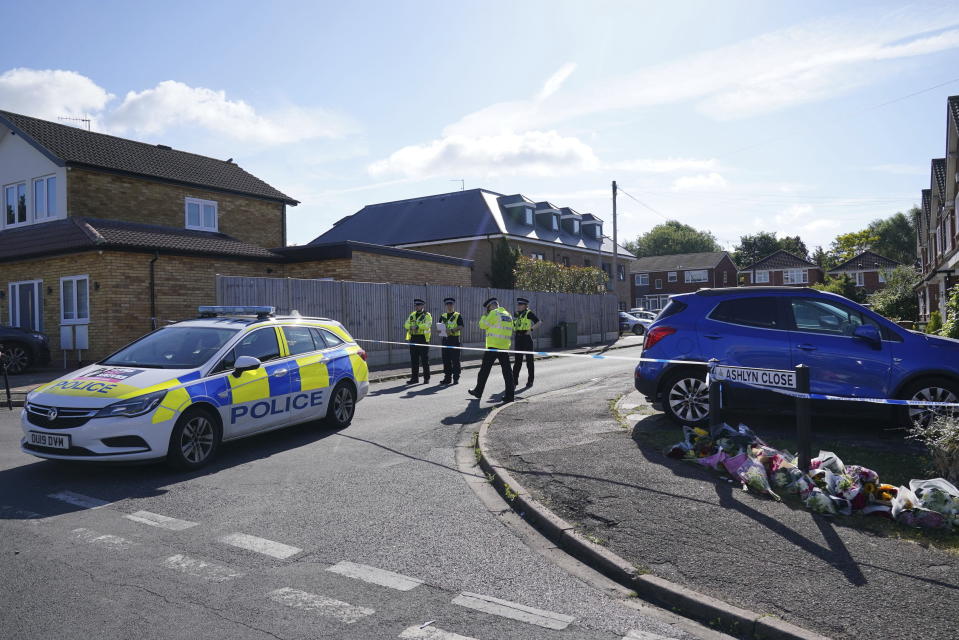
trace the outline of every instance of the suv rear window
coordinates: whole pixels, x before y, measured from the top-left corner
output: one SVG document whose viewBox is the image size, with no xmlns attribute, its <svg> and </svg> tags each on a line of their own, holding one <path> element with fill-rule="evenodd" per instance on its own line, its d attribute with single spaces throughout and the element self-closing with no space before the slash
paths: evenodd
<svg viewBox="0 0 959 640">
<path fill-rule="evenodd" d="M 778 318 L 778 306 L 777 299 L 772 297 L 747 297 L 722 301 L 708 317 L 713 320 L 746 326 L 773 329 L 781 328 Z"/>
<path fill-rule="evenodd" d="M 670 300 L 665 307 L 655 318 L 657 320 L 674 315 L 686 309 L 688 305 L 676 300 Z"/>
</svg>

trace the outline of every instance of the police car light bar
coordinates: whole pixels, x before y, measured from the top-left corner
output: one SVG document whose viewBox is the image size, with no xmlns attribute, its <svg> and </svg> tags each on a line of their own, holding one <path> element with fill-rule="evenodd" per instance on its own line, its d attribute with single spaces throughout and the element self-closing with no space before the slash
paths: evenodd
<svg viewBox="0 0 959 640">
<path fill-rule="evenodd" d="M 271 317 L 275 315 L 275 307 L 271 306 L 199 306 L 198 309 L 200 317 L 212 317 L 228 315 L 254 315 L 258 317 Z"/>
</svg>

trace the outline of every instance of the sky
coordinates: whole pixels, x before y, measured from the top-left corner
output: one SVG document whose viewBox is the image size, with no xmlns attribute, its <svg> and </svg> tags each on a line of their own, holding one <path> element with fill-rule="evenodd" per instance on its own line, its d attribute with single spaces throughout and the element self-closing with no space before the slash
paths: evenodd
<svg viewBox="0 0 959 640">
<path fill-rule="evenodd" d="M 921 189 L 929 187 L 929 160 L 945 153 L 946 96 L 959 94 L 959 14 L 956 3 L 697 1 L 674 2 L 548 1 L 256 2 L 233 0 L 74 3 L 0 0 L 8 26 L 0 43 L 0 109 L 48 119 L 89 118 L 97 131 L 234 161 L 301 203 L 287 212 L 289 243 L 306 244 L 341 218 L 369 204 L 480 187 L 506 194 L 518 193 L 600 216 L 612 234 L 611 180 L 620 185 L 618 236 L 622 243 L 671 218 L 711 232 L 730 250 L 742 235 L 766 231 L 802 236 L 809 249 L 919 203 Z"/>
</svg>

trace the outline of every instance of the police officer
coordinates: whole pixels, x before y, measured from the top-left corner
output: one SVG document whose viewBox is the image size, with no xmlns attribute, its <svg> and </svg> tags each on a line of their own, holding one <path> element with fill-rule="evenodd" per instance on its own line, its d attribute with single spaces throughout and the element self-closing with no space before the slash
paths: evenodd
<svg viewBox="0 0 959 640">
<path fill-rule="evenodd" d="M 479 327 L 486 332 L 485 346 L 488 350 L 484 354 L 477 380 L 476 387 L 467 392 L 477 398 L 481 398 L 490 372 L 495 361 L 499 360 L 505 385 L 503 402 L 512 402 L 514 398 L 514 383 L 510 367 L 509 354 L 503 351 L 509 349 L 513 330 L 512 318 L 508 312 L 499 306 L 498 300 L 494 297 L 487 300 L 484 304 L 486 314 L 479 319 Z"/>
<path fill-rule="evenodd" d="M 464 324 L 462 316 L 455 308 L 456 299 L 449 297 L 444 299 L 446 310 L 440 317 L 440 322 L 446 327 L 446 336 L 441 339 L 444 346 L 457 347 L 461 345 L 460 338 Z M 461 371 L 460 359 L 461 353 L 459 349 L 449 348 L 442 350 L 442 356 L 444 376 L 440 384 L 458 384 Z"/>
<path fill-rule="evenodd" d="M 533 311 L 528 308 L 529 300 L 523 297 L 517 297 L 517 310 L 513 322 L 515 333 L 515 350 L 520 351 L 534 351 L 534 346 L 531 332 L 542 323 Z M 526 361 L 527 373 L 526 389 L 532 387 L 534 382 L 534 358 L 532 354 L 515 354 L 515 358 L 512 371 L 514 382 L 518 386 L 520 372 L 522 368 L 524 357 Z"/>
<path fill-rule="evenodd" d="M 419 365 L 422 364 L 424 382 L 428 384 L 430 379 L 430 372 L 428 360 L 428 353 L 429 349 L 426 345 L 430 342 L 432 323 L 432 315 L 425 310 L 425 301 L 418 298 L 413 301 L 414 309 L 403 325 L 406 330 L 406 341 L 410 342 L 411 378 L 406 384 L 417 384 L 419 380 Z"/>
</svg>

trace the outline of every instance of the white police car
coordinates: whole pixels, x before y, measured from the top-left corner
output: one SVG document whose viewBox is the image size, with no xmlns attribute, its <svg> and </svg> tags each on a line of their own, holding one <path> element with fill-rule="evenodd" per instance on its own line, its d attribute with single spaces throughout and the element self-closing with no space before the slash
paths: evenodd
<svg viewBox="0 0 959 640">
<path fill-rule="evenodd" d="M 273 307 L 200 307 L 200 319 L 180 322 L 152 332 L 97 363 L 41 386 L 29 394 L 21 418 L 23 451 L 42 458 L 95 461 L 133 461 L 165 458 L 179 468 L 197 468 L 211 461 L 222 442 L 321 418 L 341 429 L 352 421 L 356 403 L 368 393 L 366 354 L 339 322 L 323 318 L 275 317 Z"/>
</svg>

